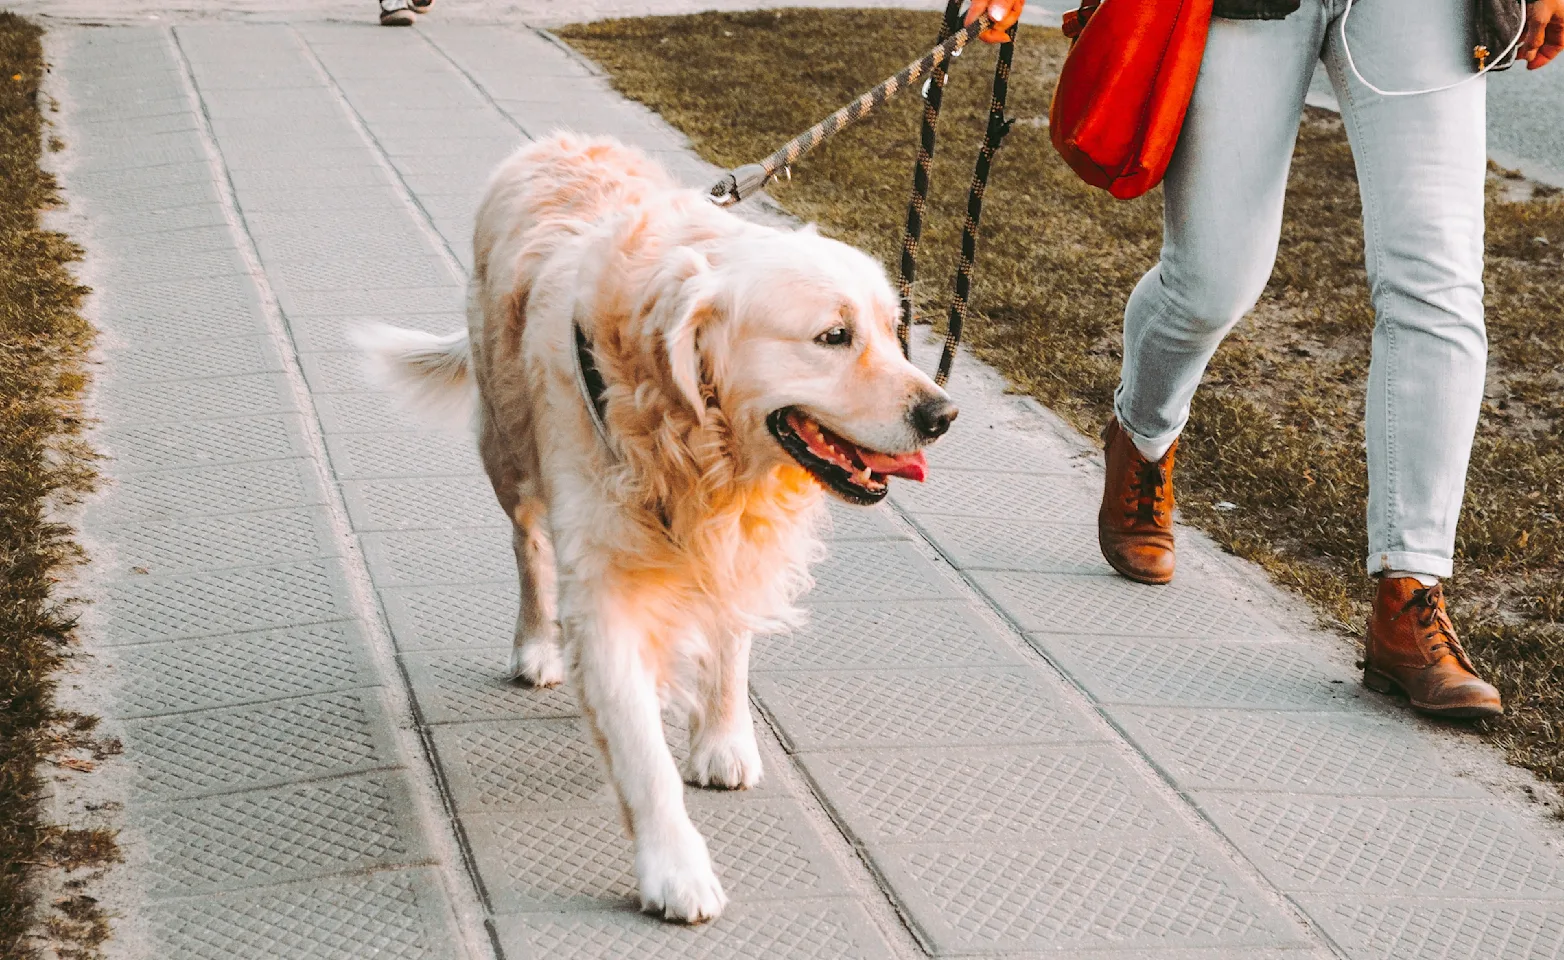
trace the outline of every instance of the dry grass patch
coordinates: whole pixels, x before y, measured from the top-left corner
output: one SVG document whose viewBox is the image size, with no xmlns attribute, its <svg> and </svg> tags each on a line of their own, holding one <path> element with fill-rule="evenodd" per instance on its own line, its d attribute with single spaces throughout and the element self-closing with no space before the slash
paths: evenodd
<svg viewBox="0 0 1564 960">
<path fill-rule="evenodd" d="M 1311 600 L 1323 620 L 1355 638 L 1366 616 L 1370 585 L 1363 568 L 1366 476 L 1361 428 L 1372 316 L 1362 263 L 1362 234 L 1351 157 L 1340 122 L 1333 114 L 1310 110 L 1300 135 L 1277 269 L 1259 306 L 1227 341 L 1212 364 L 1180 452 L 1182 515 Z M 1564 755 L 1556 732 L 1564 718 L 1564 340 L 1564 290 L 1558 280 L 1564 243 L 1564 204 L 1551 190 L 1511 190 L 1495 176 L 1488 216 L 1489 389 L 1473 458 L 1453 589 L 1456 622 L 1473 654 L 1502 689 L 1511 712 L 1480 728 L 1519 764 L 1564 782 Z M 1090 435 L 1108 418 L 1117 377 L 1123 302 L 1160 245 L 1160 193 L 1123 203 L 1080 184 L 1049 147 L 1044 120 L 1065 44 L 1057 31 L 1022 28 L 1009 107 L 1019 119 L 997 159 L 986 206 L 969 339 L 979 355 Z M 937 35 L 938 17 L 921 13 L 785 11 L 611 21 L 565 29 L 563 38 L 607 68 L 620 91 L 656 110 L 687 134 L 704 156 L 727 167 L 754 160 L 920 53 Z M 906 98 L 797 166 L 795 179 L 771 190 L 789 209 L 894 265 L 917 141 L 918 103 Z M 994 51 L 985 47 L 958 60 L 945 100 L 919 295 L 921 314 L 941 317 L 954 262 L 965 189 L 981 132 Z"/>
<path fill-rule="evenodd" d="M 93 762 L 69 755 L 85 747 L 96 753 L 112 752 L 116 745 L 94 740 L 95 718 L 62 714 L 53 707 L 51 674 L 61 666 L 73 624 L 64 599 L 55 595 L 55 584 L 77 557 L 67 529 L 47 519 L 50 507 L 87 489 L 91 479 L 90 458 L 74 437 L 80 427 L 78 400 L 85 383 L 81 362 L 92 332 L 76 310 L 85 292 L 66 269 L 81 253 L 65 236 L 39 228 L 39 212 L 57 203 L 55 182 L 39 167 L 44 129 L 39 88 L 44 71 L 39 27 L 9 13 L 0 13 L 0 957 L 32 957 L 37 943 L 28 935 L 36 920 L 30 881 L 39 866 L 95 867 L 118 858 L 112 837 L 99 831 L 68 830 L 40 824 L 37 807 L 39 765 L 50 760 L 82 770 Z M 54 905 L 42 925 L 62 958 L 90 956 L 107 931 L 93 899 L 73 891 Z"/>
</svg>

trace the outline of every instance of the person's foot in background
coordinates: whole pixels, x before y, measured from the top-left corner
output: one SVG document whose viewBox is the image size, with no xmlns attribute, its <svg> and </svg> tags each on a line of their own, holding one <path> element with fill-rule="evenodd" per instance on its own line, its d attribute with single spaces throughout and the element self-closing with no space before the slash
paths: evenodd
<svg viewBox="0 0 1564 960">
<path fill-rule="evenodd" d="M 386 26 L 405 26 L 412 25 L 416 19 L 414 9 L 409 0 L 379 0 L 380 15 L 380 24 Z"/>
<path fill-rule="evenodd" d="M 425 14 L 429 12 L 435 0 L 409 0 L 409 4 L 415 13 L 420 14 Z"/>
</svg>

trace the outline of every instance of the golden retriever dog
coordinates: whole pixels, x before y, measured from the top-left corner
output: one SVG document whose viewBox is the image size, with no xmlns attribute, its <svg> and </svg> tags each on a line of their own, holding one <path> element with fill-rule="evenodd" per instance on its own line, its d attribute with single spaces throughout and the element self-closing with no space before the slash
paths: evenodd
<svg viewBox="0 0 1564 960">
<path fill-rule="evenodd" d="M 511 665 L 513 676 L 540 687 L 572 679 L 635 844 L 635 869 L 643 908 L 692 924 L 719 916 L 727 899 L 683 803 L 683 783 L 722 788 L 750 788 L 763 773 L 748 703 L 748 659 L 753 635 L 797 624 L 795 602 L 811 583 L 807 565 L 823 551 L 816 533 L 825 518 L 823 490 L 856 505 L 881 501 L 891 477 L 924 479 L 924 447 L 947 430 L 957 411 L 944 392 L 903 357 L 894 331 L 898 302 L 879 263 L 808 228 L 794 231 L 750 224 L 676 184 L 645 155 L 611 140 L 561 134 L 518 150 L 494 174 L 477 218 L 466 333 L 444 337 L 380 326 L 360 336 L 375 365 L 417 407 L 474 408 L 482 462 L 510 520 L 522 591 Z M 681 772 L 665 743 L 662 709 L 688 714 L 689 760 Z"/>
</svg>

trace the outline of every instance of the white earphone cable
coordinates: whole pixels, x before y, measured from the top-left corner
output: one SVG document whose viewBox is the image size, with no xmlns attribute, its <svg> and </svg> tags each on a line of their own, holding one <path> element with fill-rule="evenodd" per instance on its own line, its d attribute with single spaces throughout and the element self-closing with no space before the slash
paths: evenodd
<svg viewBox="0 0 1564 960">
<path fill-rule="evenodd" d="M 1515 36 L 1507 47 L 1499 53 L 1490 57 L 1490 62 L 1473 75 L 1446 85 L 1418 90 L 1384 90 L 1367 80 L 1357 68 L 1347 40 L 1347 23 L 1355 0 L 1347 0 L 1339 22 L 1339 29 L 1343 52 L 1349 68 L 1358 81 L 1370 90 L 1382 96 L 1416 96 L 1446 91 L 1475 80 L 1492 70 L 1493 66 L 1518 47 L 1525 35 L 1527 26 L 1526 0 L 1517 0 L 1522 8 L 1521 25 Z"/>
</svg>

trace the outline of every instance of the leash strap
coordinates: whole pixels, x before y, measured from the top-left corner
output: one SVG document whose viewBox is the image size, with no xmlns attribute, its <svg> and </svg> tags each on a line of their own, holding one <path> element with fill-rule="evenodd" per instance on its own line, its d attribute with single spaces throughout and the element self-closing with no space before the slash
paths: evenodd
<svg viewBox="0 0 1564 960">
<path fill-rule="evenodd" d="M 978 154 L 968 195 L 967 212 L 963 227 L 961 251 L 955 281 L 955 290 L 947 320 L 947 331 L 940 361 L 934 379 L 937 385 L 943 387 L 947 381 L 958 350 L 964 323 L 968 310 L 971 279 L 983 202 L 994 156 L 1013 123 L 1004 116 L 1016 29 L 1012 26 L 1007 40 L 1001 45 L 994 75 L 988 120 L 984 140 Z"/>
<path fill-rule="evenodd" d="M 924 107 L 919 146 L 914 169 L 914 180 L 903 239 L 898 282 L 899 304 L 898 338 L 904 355 L 910 359 L 911 351 L 910 331 L 915 319 L 912 293 L 933 157 L 936 144 L 936 131 L 942 100 L 943 87 L 947 78 L 947 68 L 942 64 L 933 68 L 923 95 Z M 939 40 L 941 44 L 960 26 L 961 0 L 948 0 Z"/>
<path fill-rule="evenodd" d="M 986 14 L 965 28 L 961 26 L 962 0 L 948 0 L 938 44 L 921 58 L 807 130 L 758 163 L 736 167 L 710 188 L 709 199 L 721 206 L 730 206 L 763 189 L 776 175 L 830 137 L 863 118 L 926 75 L 923 120 L 900 262 L 898 338 L 905 356 L 911 356 L 911 328 L 916 321 L 913 292 L 943 88 L 948 74 L 947 63 L 964 49 L 971 39 L 993 24 Z M 969 190 L 959 258 L 944 344 L 934 381 L 944 387 L 954 363 L 968 310 L 982 207 L 994 156 L 1013 122 L 1004 117 L 1017 26 L 1013 25 L 998 53 L 984 140 L 978 154 Z"/>
<path fill-rule="evenodd" d="M 829 138 L 857 122 L 961 52 L 972 39 L 992 25 L 993 21 L 986 14 L 973 23 L 943 38 L 942 42 L 919 59 L 788 142 L 758 163 L 741 166 L 730 172 L 710 188 L 709 197 L 720 206 L 732 205 L 755 194 L 785 169 Z"/>
<path fill-rule="evenodd" d="M 938 385 L 945 386 L 957 354 L 970 299 L 971 284 L 982 206 L 994 156 L 1013 123 L 1004 117 L 1016 30 L 1012 25 L 1008 39 L 1001 45 L 996 64 L 984 141 L 978 153 L 968 194 L 967 212 L 963 227 L 961 250 L 947 322 L 947 332 L 934 379 Z M 903 239 L 899 279 L 900 313 L 897 334 L 905 356 L 911 357 L 911 327 L 916 321 L 912 294 L 928 190 L 945 70 L 937 69 L 924 94 L 925 108 L 906 227 Z M 961 0 L 950 0 L 946 10 L 942 36 L 955 29 L 960 20 Z"/>
</svg>

